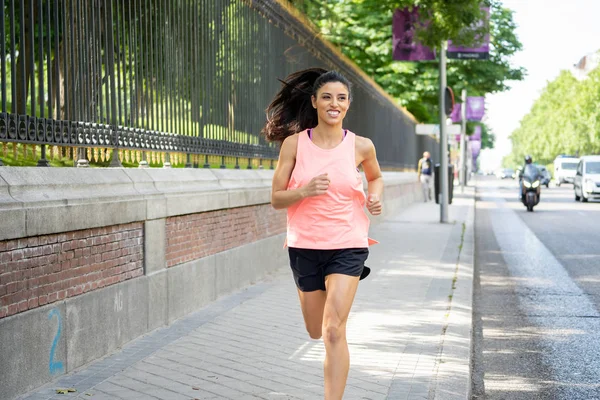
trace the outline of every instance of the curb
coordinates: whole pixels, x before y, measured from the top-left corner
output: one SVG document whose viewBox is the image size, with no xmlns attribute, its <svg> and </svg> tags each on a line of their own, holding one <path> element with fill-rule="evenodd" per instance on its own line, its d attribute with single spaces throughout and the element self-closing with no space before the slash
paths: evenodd
<svg viewBox="0 0 600 400">
<path fill-rule="evenodd" d="M 476 191 L 473 187 L 473 197 L 469 199 L 469 207 L 467 217 L 464 224 L 462 246 L 457 263 L 451 301 L 450 301 L 443 341 L 438 360 L 434 392 L 430 399 L 439 400 L 471 399 L 471 365 L 473 320 L 472 316 L 473 294 L 475 201 Z"/>
</svg>

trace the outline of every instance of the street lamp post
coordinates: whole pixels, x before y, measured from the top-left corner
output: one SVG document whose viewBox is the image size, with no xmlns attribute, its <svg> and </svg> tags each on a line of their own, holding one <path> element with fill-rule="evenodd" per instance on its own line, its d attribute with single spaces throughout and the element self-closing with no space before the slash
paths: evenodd
<svg viewBox="0 0 600 400">
<path fill-rule="evenodd" d="M 463 89 L 461 95 L 462 106 L 461 109 L 461 124 L 462 126 L 460 138 L 460 165 L 459 178 L 461 186 L 461 192 L 464 192 L 464 188 L 467 180 L 466 165 L 466 105 L 467 92 L 466 89 Z"/>
<path fill-rule="evenodd" d="M 446 49 L 447 41 L 442 41 L 440 51 L 439 76 L 440 76 L 439 105 L 440 133 L 440 175 L 438 179 L 441 194 L 439 199 L 440 209 L 440 222 L 444 223 L 448 222 L 448 203 L 449 199 L 448 170 L 448 144 L 446 123 L 445 96 L 447 82 L 446 77 Z"/>
</svg>

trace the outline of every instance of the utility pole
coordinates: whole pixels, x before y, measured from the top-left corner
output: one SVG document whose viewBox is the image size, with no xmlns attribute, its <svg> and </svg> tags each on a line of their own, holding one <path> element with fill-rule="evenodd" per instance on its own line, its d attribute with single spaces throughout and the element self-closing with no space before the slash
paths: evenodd
<svg viewBox="0 0 600 400">
<path fill-rule="evenodd" d="M 460 165 L 459 178 L 461 186 L 461 193 L 464 193 L 464 189 L 466 184 L 467 177 L 466 170 L 466 105 L 467 93 L 466 89 L 463 89 L 461 95 L 462 106 L 461 109 L 461 124 L 462 126 L 460 140 Z"/>
<path fill-rule="evenodd" d="M 440 172 L 439 181 L 441 192 L 439 201 L 440 207 L 440 222 L 444 223 L 448 222 L 448 206 L 449 196 L 448 173 L 448 144 L 446 122 L 445 99 L 445 95 L 447 83 L 446 74 L 446 51 L 447 41 L 441 41 L 440 53 L 439 74 L 440 78 L 439 97 L 439 109 L 440 131 Z"/>
</svg>

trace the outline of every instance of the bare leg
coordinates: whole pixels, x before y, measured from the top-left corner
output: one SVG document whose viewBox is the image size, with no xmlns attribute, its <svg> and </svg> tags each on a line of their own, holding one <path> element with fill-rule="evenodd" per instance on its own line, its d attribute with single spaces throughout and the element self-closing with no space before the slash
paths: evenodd
<svg viewBox="0 0 600 400">
<path fill-rule="evenodd" d="M 429 201 L 428 200 L 429 194 L 429 189 L 427 184 L 427 180 L 424 174 L 420 177 L 420 181 L 423 195 L 424 201 L 425 202 Z"/>
<path fill-rule="evenodd" d="M 307 331 L 312 339 L 317 339 L 321 338 L 322 334 L 323 316 L 326 298 L 326 292 L 321 290 L 309 292 L 303 292 L 298 290 L 299 299 Z"/>
<path fill-rule="evenodd" d="M 347 320 L 359 282 L 359 278 L 341 274 L 330 274 L 326 279 L 327 296 L 323 318 L 323 332 L 326 354 L 324 366 L 325 388 L 325 400 L 341 400 L 345 389 L 349 368 L 349 354 L 346 336 L 346 326 Z"/>
</svg>

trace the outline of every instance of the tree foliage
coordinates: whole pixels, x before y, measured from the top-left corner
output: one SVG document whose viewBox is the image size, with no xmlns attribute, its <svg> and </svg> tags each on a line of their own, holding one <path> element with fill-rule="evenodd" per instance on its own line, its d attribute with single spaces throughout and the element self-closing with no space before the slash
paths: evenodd
<svg viewBox="0 0 600 400">
<path fill-rule="evenodd" d="M 596 69 L 590 73 L 587 79 L 579 81 L 568 71 L 564 71 L 554 80 L 548 83 L 538 100 L 534 104 L 528 114 L 521 120 L 520 125 L 510 136 L 512 143 L 512 153 L 504 159 L 504 165 L 511 166 L 521 164 L 524 156 L 529 153 L 539 164 L 549 164 L 558 154 L 600 154 L 600 69 Z"/>
<path fill-rule="evenodd" d="M 324 37 L 336 45 L 352 60 L 420 121 L 426 123 L 438 123 L 438 90 L 439 75 L 437 62 L 424 62 L 414 63 L 393 61 L 391 37 L 392 17 L 395 9 L 417 5 L 430 20 L 426 31 L 421 33 L 421 41 L 433 47 L 438 47 L 442 40 L 451 39 L 467 45 L 473 38 L 464 35 L 465 28 L 472 25 L 481 18 L 481 0 L 341 0 L 334 2 L 323 0 L 291 0 L 295 5 L 311 19 Z M 510 57 L 522 47 L 515 33 L 515 25 L 511 11 L 505 8 L 496 0 L 487 1 L 491 8 L 490 29 L 490 60 L 449 60 L 447 67 L 447 81 L 458 97 L 463 89 L 467 89 L 469 96 L 479 96 L 507 90 L 509 80 L 523 80 L 525 72 L 523 68 L 513 67 L 510 62 Z M 493 146 L 493 135 L 487 127 L 484 131 L 483 148 Z"/>
</svg>

